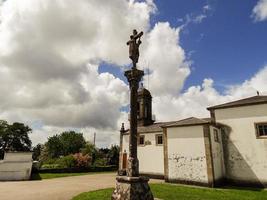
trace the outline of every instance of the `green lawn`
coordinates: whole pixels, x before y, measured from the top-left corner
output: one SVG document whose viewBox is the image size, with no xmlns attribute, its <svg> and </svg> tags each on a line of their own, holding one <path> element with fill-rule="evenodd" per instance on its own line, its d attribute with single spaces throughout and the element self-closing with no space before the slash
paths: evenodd
<svg viewBox="0 0 267 200">
<path fill-rule="evenodd" d="M 155 197 L 159 198 L 163 200 L 267 200 L 267 191 L 261 190 L 253 190 L 241 188 L 231 189 L 216 189 L 202 188 L 182 186 L 175 185 L 169 184 L 151 184 L 151 188 Z M 98 191 L 90 192 L 83 193 L 73 198 L 73 200 L 110 200 L 113 189 L 109 189 L 99 190 Z"/>
<path fill-rule="evenodd" d="M 115 173 L 113 172 L 87 172 L 83 173 L 44 173 L 32 174 L 31 180 L 36 180 L 49 179 L 65 177 L 74 176 L 89 175 L 105 173 Z"/>
</svg>

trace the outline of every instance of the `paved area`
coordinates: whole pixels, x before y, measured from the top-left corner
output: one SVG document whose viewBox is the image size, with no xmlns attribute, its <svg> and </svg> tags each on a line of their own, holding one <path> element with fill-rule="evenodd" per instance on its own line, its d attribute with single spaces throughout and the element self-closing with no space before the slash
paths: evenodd
<svg viewBox="0 0 267 200">
<path fill-rule="evenodd" d="M 0 182 L 0 199 L 3 200 L 68 200 L 77 195 L 83 192 L 91 191 L 99 189 L 114 187 L 115 185 L 115 173 L 109 173 L 105 174 L 99 174 L 79 176 L 50 179 L 37 181 L 8 182 Z M 161 182 L 163 181 L 157 180 L 151 180 L 151 182 Z"/>
</svg>

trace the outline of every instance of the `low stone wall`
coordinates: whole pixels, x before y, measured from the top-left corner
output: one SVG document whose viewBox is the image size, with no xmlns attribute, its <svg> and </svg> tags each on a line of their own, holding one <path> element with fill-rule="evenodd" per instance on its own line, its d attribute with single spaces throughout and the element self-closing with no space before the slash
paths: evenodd
<svg viewBox="0 0 267 200">
<path fill-rule="evenodd" d="M 28 180 L 30 179 L 32 167 L 32 152 L 6 152 L 5 155 L 4 160 L 0 161 L 0 181 L 11 181 Z"/>
</svg>

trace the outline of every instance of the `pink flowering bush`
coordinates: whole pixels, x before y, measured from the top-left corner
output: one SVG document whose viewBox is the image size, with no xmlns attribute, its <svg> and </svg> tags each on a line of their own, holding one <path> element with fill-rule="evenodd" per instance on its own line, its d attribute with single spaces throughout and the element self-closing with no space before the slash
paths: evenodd
<svg viewBox="0 0 267 200">
<path fill-rule="evenodd" d="M 76 167 L 80 168 L 89 167 L 91 165 L 92 159 L 88 154 L 83 155 L 82 153 L 77 153 L 73 155 L 74 158 L 76 162 Z"/>
</svg>

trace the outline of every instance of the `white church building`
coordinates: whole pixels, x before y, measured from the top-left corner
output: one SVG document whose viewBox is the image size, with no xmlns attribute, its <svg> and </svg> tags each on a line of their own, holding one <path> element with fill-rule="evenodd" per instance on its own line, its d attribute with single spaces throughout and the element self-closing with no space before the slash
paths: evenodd
<svg viewBox="0 0 267 200">
<path fill-rule="evenodd" d="M 154 122 L 152 118 L 152 97 L 149 91 L 143 88 L 138 91 L 138 154 L 140 174 L 146 175 L 153 178 L 162 178 L 167 182 L 193 184 L 213 187 L 227 182 L 239 185 L 243 185 L 263 187 L 267 187 L 267 96 L 255 96 L 207 108 L 210 112 L 211 118 L 198 118 L 192 117 L 178 121 L 164 122 Z M 129 130 L 121 131 L 121 142 L 120 169 L 126 169 L 129 150 Z"/>
</svg>

